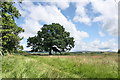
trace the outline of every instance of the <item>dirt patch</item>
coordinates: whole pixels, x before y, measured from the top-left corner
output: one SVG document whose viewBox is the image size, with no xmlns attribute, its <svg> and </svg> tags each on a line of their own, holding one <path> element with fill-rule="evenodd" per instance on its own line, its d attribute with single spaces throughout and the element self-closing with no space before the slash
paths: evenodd
<svg viewBox="0 0 120 80">
<path fill-rule="evenodd" d="M 104 57 L 103 56 L 99 56 L 93 55 L 95 56 L 90 55 L 92 56 L 88 55 L 89 56 L 85 55 L 87 56 L 81 55 L 83 56 L 79 55 L 55 55 L 43 54 L 25 54 L 28 55 L 38 56 L 45 57 L 49 57 L 53 58 L 51 57 L 56 58 L 76 58 L 83 57 L 81 58 L 85 57 L 98 58 Z"/>
<path fill-rule="evenodd" d="M 31 54 L 29 55 L 33 55 L 44 56 L 49 56 L 49 54 Z"/>
<path fill-rule="evenodd" d="M 93 58 L 100 58 L 104 56 L 102 56 L 90 56 Z"/>
<path fill-rule="evenodd" d="M 56 56 L 52 55 L 50 56 L 42 56 L 45 57 L 58 58 L 81 58 L 79 57 L 83 58 L 85 57 L 98 58 L 102 58 L 102 56 Z"/>
<path fill-rule="evenodd" d="M 86 57 L 84 56 L 43 56 L 45 57 L 49 57 L 53 58 L 51 57 L 55 58 L 53 57 L 62 58 L 69 58 L 80 57 Z"/>
</svg>

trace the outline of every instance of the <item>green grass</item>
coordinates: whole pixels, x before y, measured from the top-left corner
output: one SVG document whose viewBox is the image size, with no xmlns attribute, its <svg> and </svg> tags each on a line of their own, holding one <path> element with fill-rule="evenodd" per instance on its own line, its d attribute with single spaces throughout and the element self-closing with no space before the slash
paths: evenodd
<svg viewBox="0 0 120 80">
<path fill-rule="evenodd" d="M 88 55 L 84 56 L 64 56 L 33 56 L 27 55 L 29 56 L 17 55 L 10 55 L 8 56 L 3 56 L 2 59 L 2 78 L 117 78 L 118 76 L 118 56 L 116 55 L 104 55 L 92 56 Z"/>
</svg>

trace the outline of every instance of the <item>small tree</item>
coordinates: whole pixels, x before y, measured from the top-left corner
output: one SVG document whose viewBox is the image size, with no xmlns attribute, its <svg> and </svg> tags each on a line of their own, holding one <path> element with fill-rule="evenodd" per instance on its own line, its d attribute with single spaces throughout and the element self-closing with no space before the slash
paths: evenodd
<svg viewBox="0 0 120 80">
<path fill-rule="evenodd" d="M 0 39 L 2 47 L 0 47 L 2 51 L 2 53 L 9 52 L 7 53 L 11 53 L 15 51 L 16 51 L 22 47 L 19 45 L 19 41 L 23 38 L 21 38 L 17 35 L 20 35 L 18 34 L 24 31 L 20 26 L 19 28 L 15 22 L 15 18 L 19 18 L 20 14 L 16 7 L 12 5 L 15 3 L 13 2 L 8 2 L 5 0 L 4 1 L 0 1 L 0 7 L 1 11 L 0 9 L 1 14 L 0 19 L 1 20 L 0 24 L 1 28 L 0 26 L 0 31 L 2 34 L 0 37 Z"/>
<path fill-rule="evenodd" d="M 70 33 L 65 31 L 65 28 L 59 24 L 57 23 L 53 23 L 49 25 L 45 24 L 41 29 L 41 31 L 38 31 L 37 36 L 31 37 L 28 38 L 27 43 L 28 46 L 26 47 L 30 47 L 31 45 L 32 49 L 31 47 L 32 51 L 38 52 L 36 51 L 48 51 L 50 56 L 52 53 L 51 54 L 52 48 L 52 46 L 55 45 L 63 51 L 67 51 L 71 50 L 74 46 L 74 38 L 72 37 L 70 37 Z"/>
</svg>

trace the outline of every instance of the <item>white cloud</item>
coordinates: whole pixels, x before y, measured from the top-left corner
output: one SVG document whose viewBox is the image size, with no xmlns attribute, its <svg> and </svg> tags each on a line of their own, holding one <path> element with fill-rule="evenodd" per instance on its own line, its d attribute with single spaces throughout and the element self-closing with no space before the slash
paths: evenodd
<svg viewBox="0 0 120 80">
<path fill-rule="evenodd" d="M 81 0 L 78 2 L 76 2 L 76 15 L 75 15 L 73 20 L 77 22 L 80 22 L 85 24 L 88 25 L 92 24 L 92 22 L 100 22 L 102 23 L 101 27 L 111 35 L 116 36 L 118 35 L 118 1 L 120 0 Z M 87 12 L 86 5 L 90 4 L 88 3 L 91 3 L 93 11 L 93 14 L 97 13 L 102 14 L 98 16 L 93 18 L 93 19 L 90 18 L 86 12 Z"/>
<path fill-rule="evenodd" d="M 77 22 L 81 22 L 85 24 L 90 25 L 91 24 L 91 20 L 88 16 L 86 12 L 85 6 L 89 3 L 89 0 L 86 0 L 78 2 L 76 4 L 76 14 L 73 20 Z"/>
<path fill-rule="evenodd" d="M 88 43 L 81 41 L 80 41 L 75 45 L 79 45 L 79 47 L 75 46 L 76 47 L 71 50 L 72 51 L 81 51 L 79 50 L 84 51 L 113 51 L 117 52 L 118 48 L 118 46 L 115 41 L 115 39 L 111 39 L 107 41 L 103 41 L 105 42 L 98 40 L 100 39 L 97 39 L 93 41 Z"/>
<path fill-rule="evenodd" d="M 22 33 L 21 36 L 25 36 L 23 37 L 27 38 L 31 36 L 34 36 L 39 29 L 40 31 L 41 25 L 39 22 L 41 22 L 41 21 L 47 24 L 55 23 L 59 23 L 64 26 L 65 30 L 69 32 L 70 32 L 70 36 L 74 37 L 75 39 L 75 46 L 79 47 L 81 45 L 77 45 L 77 43 L 78 43 L 84 38 L 89 37 L 89 34 L 86 32 L 77 30 L 75 24 L 74 24 L 64 16 L 58 8 L 59 7 L 57 7 L 54 5 L 48 5 L 44 6 L 40 4 L 39 5 L 35 5 L 30 3 L 24 3 L 24 5 L 27 7 L 24 9 L 28 9 L 25 11 L 30 12 L 24 17 L 26 17 L 25 20 L 25 24 L 22 24 L 22 26 L 25 30 L 25 33 Z M 26 4 L 28 5 L 30 4 L 30 6 L 26 6 Z"/>
<path fill-rule="evenodd" d="M 99 49 L 109 49 L 111 51 L 117 51 L 118 47 L 118 46 L 115 41 L 115 39 L 111 39 L 105 42 L 102 42 L 100 43 L 101 45 L 100 44 Z"/>
<path fill-rule="evenodd" d="M 64 10 L 69 7 L 69 3 L 71 2 L 51 2 L 52 5 L 55 5 L 59 8 L 63 10 Z"/>
<path fill-rule="evenodd" d="M 104 0 L 106 1 L 102 0 L 91 0 L 94 11 L 100 13 L 101 15 L 93 19 L 95 20 L 92 21 L 96 22 L 97 21 L 102 22 L 103 25 L 102 26 L 103 29 L 107 31 L 110 35 L 116 35 L 117 37 L 118 33 L 118 6 L 117 2 L 116 2 L 113 0 Z"/>
<path fill-rule="evenodd" d="M 90 43 L 88 43 L 87 48 L 88 50 L 93 51 L 93 50 L 96 51 L 117 51 L 118 48 L 116 47 L 118 47 L 115 41 L 115 39 L 111 39 L 107 41 L 105 41 L 103 42 L 98 39 L 95 40 Z"/>
<path fill-rule="evenodd" d="M 99 34 L 102 38 L 103 37 L 106 35 L 104 33 L 100 31 Z"/>
<path fill-rule="evenodd" d="M 76 26 L 75 25 L 72 21 L 67 19 L 61 12 L 61 10 L 57 9 L 61 7 L 57 5 L 46 5 L 44 6 L 40 4 L 39 5 L 35 5 L 31 2 L 26 2 L 28 3 L 23 3 L 22 6 L 25 10 L 21 10 L 21 14 L 23 14 L 25 18 L 25 23 L 21 25 L 25 30 L 25 32 L 20 35 L 25 37 L 25 39 L 26 39 L 31 36 L 34 36 L 38 30 L 42 27 L 42 24 L 38 23 L 41 22 L 48 24 L 55 23 L 59 23 L 64 26 L 65 30 L 71 33 L 70 37 L 71 36 L 75 38 L 75 48 L 72 49 L 72 51 L 89 50 L 98 50 L 105 49 L 105 48 L 109 50 L 115 50 L 117 45 L 116 44 L 113 39 L 112 41 L 110 40 L 107 42 L 102 42 L 99 40 L 92 41 L 91 43 L 87 43 L 83 41 L 84 38 L 88 38 L 89 36 L 90 35 L 86 32 L 81 30 L 77 30 Z M 84 4 L 83 7 L 81 7 L 77 9 L 76 10 L 77 16 L 81 18 L 80 21 L 81 21 L 86 24 L 90 24 L 91 22 L 91 20 L 86 13 L 84 7 L 85 4 L 86 6 L 88 0 L 86 0 L 85 3 L 77 3 L 79 4 L 77 5 Z M 105 23 L 106 20 L 106 26 L 107 26 L 108 21 L 107 21 L 108 19 L 105 20 L 105 21 L 101 19 L 103 18 L 104 19 L 105 17 L 105 14 L 101 14 L 103 15 L 95 18 L 94 21 L 99 21 L 103 22 L 103 28 L 107 30 L 112 31 L 113 29 L 114 28 L 106 27 L 105 27 Z M 69 7 L 67 6 L 66 6 L 60 9 L 65 9 Z M 27 42 L 22 42 L 23 45 L 26 46 L 26 43 Z M 99 10 L 97 11 L 97 9 L 94 9 L 95 12 L 100 12 Z M 94 7 L 96 3 L 92 3 L 93 5 Z M 83 9 L 83 10 L 79 10 L 79 9 Z M 82 15 L 82 16 L 80 15 L 81 13 Z M 113 20 L 113 18 L 110 19 Z M 102 34 L 101 34 L 102 36 L 104 35 Z M 64 3 L 67 4 L 69 3 Z M 106 17 L 106 19 L 107 18 L 109 17 Z M 109 44 L 107 43 L 110 42 Z M 24 48 L 27 49 L 26 47 Z M 80 13 L 78 12 L 80 11 Z M 78 19 L 79 21 L 79 18 Z"/>
<path fill-rule="evenodd" d="M 24 32 L 19 35 L 25 38 L 31 37 L 35 36 L 35 35 L 37 32 L 38 31 L 41 29 L 42 25 L 41 25 L 36 21 L 34 21 L 29 19 L 27 20 L 26 18 L 25 22 L 26 23 L 21 25 L 25 31 L 26 32 Z"/>
</svg>

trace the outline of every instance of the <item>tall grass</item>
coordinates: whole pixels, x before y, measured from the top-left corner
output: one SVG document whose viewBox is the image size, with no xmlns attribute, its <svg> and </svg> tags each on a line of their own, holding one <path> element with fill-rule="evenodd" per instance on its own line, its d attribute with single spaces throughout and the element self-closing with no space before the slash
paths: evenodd
<svg viewBox="0 0 120 80">
<path fill-rule="evenodd" d="M 117 55 L 97 56 L 26 56 L 16 55 L 13 55 L 9 56 L 3 56 L 2 61 L 2 77 L 5 78 L 117 78 L 118 76 L 118 59 Z"/>
</svg>

